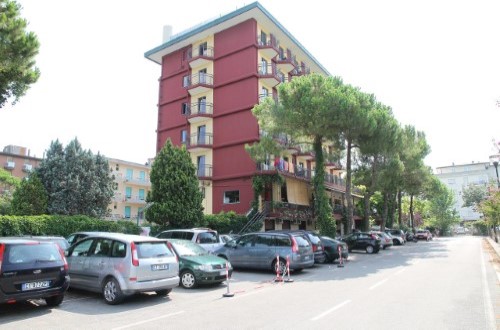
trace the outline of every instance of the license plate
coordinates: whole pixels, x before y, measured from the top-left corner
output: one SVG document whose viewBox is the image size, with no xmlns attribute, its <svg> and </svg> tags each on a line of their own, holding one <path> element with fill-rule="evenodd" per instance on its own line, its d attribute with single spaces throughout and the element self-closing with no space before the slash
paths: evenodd
<svg viewBox="0 0 500 330">
<path fill-rule="evenodd" d="M 310 258 L 310 256 L 304 256 L 304 260 L 309 260 Z"/>
<path fill-rule="evenodd" d="M 220 273 L 220 275 L 224 275 L 225 277 L 226 273 L 226 270 L 221 270 Z"/>
<path fill-rule="evenodd" d="M 23 291 L 39 289 L 44 288 L 48 288 L 50 285 L 50 281 L 42 281 L 38 282 L 22 283 L 22 289 Z"/>
<path fill-rule="evenodd" d="M 155 265 L 151 265 L 151 269 L 154 271 L 161 270 L 167 270 L 169 269 L 169 265 L 167 264 L 157 264 Z"/>
</svg>

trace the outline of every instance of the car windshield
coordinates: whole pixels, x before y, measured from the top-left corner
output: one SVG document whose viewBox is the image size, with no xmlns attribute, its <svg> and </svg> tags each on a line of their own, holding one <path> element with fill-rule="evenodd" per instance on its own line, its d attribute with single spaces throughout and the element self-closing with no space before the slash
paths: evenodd
<svg viewBox="0 0 500 330">
<path fill-rule="evenodd" d="M 194 244 L 187 244 L 179 242 L 172 243 L 172 244 L 176 252 L 179 256 L 192 256 L 207 255 L 208 253 L 206 250 L 198 245 Z M 188 243 L 190 242 L 185 242 Z"/>
<path fill-rule="evenodd" d="M 138 254 L 138 259 L 145 259 L 158 257 L 169 256 L 173 256 L 173 254 L 164 242 L 135 242 Z"/>
</svg>

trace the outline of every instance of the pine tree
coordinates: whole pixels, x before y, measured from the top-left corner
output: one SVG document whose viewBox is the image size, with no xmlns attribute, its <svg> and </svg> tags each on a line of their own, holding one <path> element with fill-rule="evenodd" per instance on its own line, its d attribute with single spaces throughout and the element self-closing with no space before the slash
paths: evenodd
<svg viewBox="0 0 500 330">
<path fill-rule="evenodd" d="M 169 139 L 158 154 L 152 166 L 150 175 L 151 185 L 151 190 L 148 194 L 147 201 L 151 205 L 146 211 L 146 219 L 151 222 L 158 224 L 165 227 L 176 228 L 188 228 L 200 223 L 203 217 L 202 195 L 196 175 L 195 167 L 191 160 L 190 156 L 185 147 L 180 148 L 174 147 Z"/>
<path fill-rule="evenodd" d="M 45 214 L 47 210 L 48 197 L 45 189 L 41 181 L 35 172 L 32 172 L 29 176 L 22 180 L 20 186 L 15 191 L 13 195 L 12 204 L 11 202 L 12 213 L 16 215 L 38 215 Z"/>
</svg>

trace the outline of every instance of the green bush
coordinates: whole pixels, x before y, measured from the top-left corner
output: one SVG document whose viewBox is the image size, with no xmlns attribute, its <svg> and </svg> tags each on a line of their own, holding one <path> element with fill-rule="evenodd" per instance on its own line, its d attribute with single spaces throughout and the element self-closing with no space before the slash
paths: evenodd
<svg viewBox="0 0 500 330">
<path fill-rule="evenodd" d="M 83 216 L 44 215 L 39 216 L 0 216 L 0 236 L 43 235 L 53 235 L 66 237 L 72 233 L 79 231 L 94 231 L 117 232 L 132 234 L 138 234 L 142 231 L 134 222 L 128 221 L 107 221 L 100 219 Z"/>
</svg>

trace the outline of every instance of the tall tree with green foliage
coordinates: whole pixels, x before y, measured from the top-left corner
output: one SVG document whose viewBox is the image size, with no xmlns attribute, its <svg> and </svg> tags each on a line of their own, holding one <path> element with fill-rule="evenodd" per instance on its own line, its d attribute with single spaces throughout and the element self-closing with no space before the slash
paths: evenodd
<svg viewBox="0 0 500 330">
<path fill-rule="evenodd" d="M 32 172 L 30 175 L 22 180 L 20 186 L 14 191 L 12 202 L 12 214 L 17 215 L 39 215 L 46 214 L 47 211 L 48 197 L 47 193 L 43 185 L 36 172 Z"/>
<path fill-rule="evenodd" d="M 40 165 L 37 172 L 49 196 L 47 211 L 51 214 L 74 215 L 86 215 L 92 217 L 104 217 L 108 212 L 108 207 L 114 194 L 116 184 L 107 160 L 104 156 L 99 154 L 95 155 L 89 150 L 83 150 L 76 137 L 63 150 L 63 145 L 57 140 L 52 142 L 50 147 Z"/>
<path fill-rule="evenodd" d="M 11 214 L 11 206 L 12 196 L 15 190 L 20 184 L 21 180 L 2 168 L 0 168 L 0 214 Z"/>
<path fill-rule="evenodd" d="M 424 164 L 424 159 L 430 152 L 430 147 L 427 143 L 424 133 L 416 130 L 412 125 L 405 125 L 403 132 L 403 147 L 400 153 L 400 158 L 404 165 L 404 171 L 402 177 L 402 190 L 410 196 L 410 220 L 413 230 L 415 230 L 415 225 L 413 221 L 413 198 L 424 192 L 425 186 L 431 175 L 431 169 Z"/>
<path fill-rule="evenodd" d="M 437 228 L 443 234 L 451 231 L 452 226 L 459 223 L 460 219 L 454 208 L 455 201 L 453 192 L 435 176 L 430 176 L 425 193 L 425 197 L 429 202 L 429 218 L 424 220 L 427 226 Z"/>
<path fill-rule="evenodd" d="M 481 202 L 488 198 L 489 194 L 488 195 L 488 190 L 486 186 L 482 185 L 469 184 L 467 187 L 462 190 L 463 207 L 472 207 L 475 211 L 479 211 L 479 206 Z"/>
<path fill-rule="evenodd" d="M 35 57 L 39 51 L 39 42 L 36 35 L 32 32 L 27 32 L 27 20 L 21 17 L 21 7 L 17 2 L 10 0 L 0 0 L 0 109 L 11 99 L 14 105 L 21 97 L 25 95 L 31 84 L 35 83 L 38 79 L 40 75 L 39 69 L 35 65 Z"/>
<path fill-rule="evenodd" d="M 321 233 L 325 235 L 336 235 L 336 226 L 332 216 L 332 212 L 324 186 L 325 168 L 324 156 L 322 146 L 326 140 L 339 140 L 339 136 L 334 136 L 335 125 L 338 114 L 338 109 L 344 106 L 349 101 L 345 93 L 346 91 L 342 81 L 339 77 L 325 77 L 318 74 L 313 74 L 294 78 L 291 82 L 278 85 L 279 102 L 275 102 L 269 98 L 254 108 L 253 113 L 257 118 L 261 128 L 272 135 L 282 133 L 289 135 L 297 143 L 305 143 L 312 144 L 316 162 L 315 173 L 313 183 L 315 217 Z"/>
<path fill-rule="evenodd" d="M 483 214 L 489 227 L 494 228 L 494 234 L 495 232 L 494 238 L 497 243 L 498 239 L 496 229 L 500 224 L 500 191 L 493 191 L 488 198 L 482 201 L 479 206 L 479 209 Z"/>
<path fill-rule="evenodd" d="M 146 219 L 163 227 L 176 228 L 187 228 L 192 227 L 201 222 L 203 218 L 202 194 L 200 190 L 195 167 L 188 152 L 184 146 L 180 148 L 174 147 L 169 138 L 163 147 L 156 157 L 153 163 L 150 175 L 151 187 L 147 197 L 147 202 L 151 205 L 146 211 Z"/>
<path fill-rule="evenodd" d="M 357 166 L 354 172 L 354 177 L 353 181 L 355 185 L 361 185 L 366 187 L 363 200 L 364 204 L 364 216 L 362 230 L 369 231 L 370 207 L 371 198 L 379 189 L 379 178 L 388 158 L 396 154 L 400 147 L 401 141 L 400 128 L 399 124 L 394 117 L 390 108 L 379 103 L 378 102 L 372 114 L 376 124 L 376 129 L 372 130 L 370 135 L 365 135 L 360 138 L 359 145 L 359 151 L 357 155 Z M 387 170 L 395 170 L 396 166 L 391 166 Z M 388 182 L 382 182 L 383 185 Z"/>
</svg>

